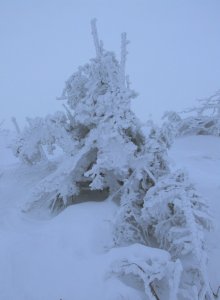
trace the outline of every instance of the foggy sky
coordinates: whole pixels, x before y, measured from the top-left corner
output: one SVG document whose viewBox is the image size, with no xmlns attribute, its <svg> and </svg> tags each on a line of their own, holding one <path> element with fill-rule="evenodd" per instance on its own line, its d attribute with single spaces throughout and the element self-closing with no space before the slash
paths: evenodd
<svg viewBox="0 0 220 300">
<path fill-rule="evenodd" d="M 138 116 L 145 121 L 150 115 L 158 120 L 165 110 L 181 110 L 189 106 L 195 105 L 195 99 L 208 96 L 220 88 L 220 0 L 214 0 L 150 0 L 89 0 L 85 1 L 75 0 L 46 0 L 42 1 L 26 0 L 0 0 L 0 104 L 0 121 L 5 119 L 5 126 L 11 126 L 10 120 L 11 116 L 16 116 L 20 125 L 24 124 L 25 117 L 43 116 L 62 108 L 61 103 L 55 99 L 61 94 L 66 79 L 81 65 L 87 63 L 89 59 L 95 56 L 90 26 L 90 20 L 96 16 L 100 40 L 104 40 L 104 47 L 108 50 L 114 50 L 118 56 L 120 52 L 120 33 L 126 31 L 130 42 L 127 69 L 133 87 L 139 94 L 138 99 L 134 100 L 133 107 Z"/>
</svg>

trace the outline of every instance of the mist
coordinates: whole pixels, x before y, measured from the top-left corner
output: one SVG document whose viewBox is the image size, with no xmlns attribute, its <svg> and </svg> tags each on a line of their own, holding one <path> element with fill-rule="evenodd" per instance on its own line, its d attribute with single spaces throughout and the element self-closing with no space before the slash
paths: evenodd
<svg viewBox="0 0 220 300">
<path fill-rule="evenodd" d="M 195 105 L 196 99 L 206 97 L 220 88 L 220 61 L 219 57 L 220 49 L 220 24 L 219 20 L 220 2 L 216 0 L 210 1 L 198 0 L 170 1 L 156 0 L 115 1 L 99 0 L 88 1 L 50 1 L 12 1 L 0 1 L 0 34 L 1 38 L 0 57 L 0 98 L 1 104 L 0 121 L 4 120 L 4 127 L 12 127 L 11 117 L 15 116 L 22 127 L 25 123 L 25 117 L 43 116 L 62 109 L 62 101 L 57 101 L 56 97 L 61 95 L 66 79 L 81 65 L 87 63 L 89 59 L 95 56 L 95 51 L 91 35 L 90 20 L 95 17 L 97 21 L 99 36 L 103 41 L 105 49 L 114 51 L 119 57 L 120 53 L 120 34 L 125 31 L 130 41 L 128 59 L 126 69 L 133 87 L 139 94 L 138 98 L 133 101 L 133 109 L 141 120 L 145 121 L 150 117 L 158 121 L 165 110 L 173 110 L 180 111 L 187 107 Z"/>
</svg>

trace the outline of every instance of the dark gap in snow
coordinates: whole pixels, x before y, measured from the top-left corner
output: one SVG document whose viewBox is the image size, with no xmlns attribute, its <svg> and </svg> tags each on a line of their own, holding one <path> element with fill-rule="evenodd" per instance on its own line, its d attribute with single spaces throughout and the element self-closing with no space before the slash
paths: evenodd
<svg viewBox="0 0 220 300">
<path fill-rule="evenodd" d="M 106 187 L 106 189 L 100 190 L 82 190 L 79 195 L 75 196 L 69 197 L 68 201 L 68 205 L 69 205 L 86 202 L 92 201 L 96 202 L 100 202 L 103 201 L 107 199 L 109 195 L 109 191 Z"/>
</svg>

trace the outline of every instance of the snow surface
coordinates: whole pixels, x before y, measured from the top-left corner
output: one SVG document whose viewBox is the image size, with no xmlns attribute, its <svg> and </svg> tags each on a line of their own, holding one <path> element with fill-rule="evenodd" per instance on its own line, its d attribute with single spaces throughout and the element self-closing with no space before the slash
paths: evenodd
<svg viewBox="0 0 220 300">
<path fill-rule="evenodd" d="M 86 202 L 69 207 L 52 219 L 37 218 L 22 211 L 24 205 L 31 196 L 32 190 L 44 176 L 48 175 L 48 169 L 46 165 L 40 165 L 33 167 L 31 176 L 28 168 L 20 165 L 5 146 L 5 138 L 0 138 L 0 273 L 0 300 L 86 300 L 90 299 L 99 300 L 115 300 L 123 299 L 138 300 L 145 299 L 143 289 L 137 290 L 136 286 L 129 285 L 110 274 L 111 265 L 114 261 L 130 255 L 131 257 L 140 252 L 139 246 L 135 245 L 131 248 L 122 248 L 118 251 L 111 249 L 112 243 L 111 223 L 118 207 L 109 200 L 102 202 Z M 188 171 L 190 178 L 195 184 L 199 192 L 207 199 L 214 219 L 214 229 L 212 233 L 207 234 L 209 263 L 209 270 L 212 288 L 215 292 L 220 282 L 220 205 L 218 196 L 220 191 L 220 139 L 216 137 L 204 136 L 195 136 L 178 139 L 169 152 L 173 170 L 182 166 Z M 159 250 L 158 255 L 163 256 L 163 252 Z"/>
</svg>

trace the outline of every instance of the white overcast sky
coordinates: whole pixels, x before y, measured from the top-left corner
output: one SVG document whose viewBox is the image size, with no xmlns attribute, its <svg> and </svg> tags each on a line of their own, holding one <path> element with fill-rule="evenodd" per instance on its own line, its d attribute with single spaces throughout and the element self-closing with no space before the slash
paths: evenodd
<svg viewBox="0 0 220 300">
<path fill-rule="evenodd" d="M 55 97 L 60 95 L 66 79 L 81 65 L 87 62 L 95 53 L 90 32 L 90 21 L 93 17 L 97 17 L 99 34 L 104 43 L 106 49 L 115 51 L 118 56 L 120 49 L 120 33 L 126 31 L 130 40 L 127 72 L 130 76 L 132 86 L 139 94 L 138 100 L 134 100 L 133 107 L 137 114 L 142 120 L 146 120 L 150 114 L 157 120 L 162 115 L 164 110 L 180 110 L 195 104 L 195 99 L 208 96 L 220 87 L 220 0 L 214 0 L 115 0 L 37 0 L 0 0 L 0 121 L 5 120 L 6 126 L 10 126 L 10 116 L 16 116 L 20 124 L 24 124 L 25 117 L 43 116 L 62 108 L 60 102 Z"/>
</svg>

